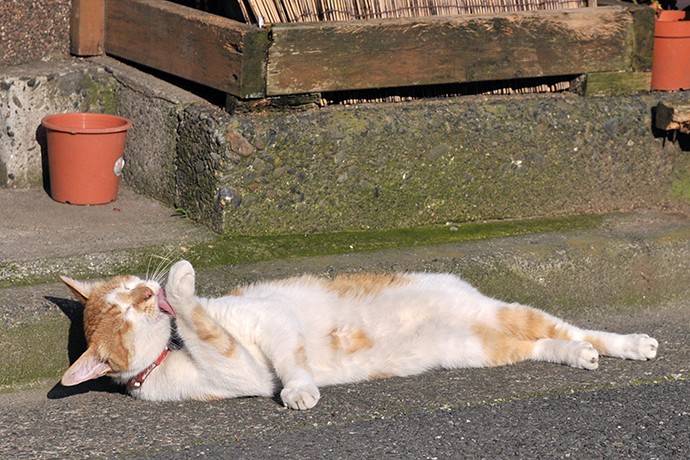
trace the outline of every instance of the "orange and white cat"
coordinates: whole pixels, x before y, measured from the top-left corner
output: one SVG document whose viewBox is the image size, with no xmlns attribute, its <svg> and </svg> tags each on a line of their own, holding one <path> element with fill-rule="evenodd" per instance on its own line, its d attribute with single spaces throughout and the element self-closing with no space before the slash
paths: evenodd
<svg viewBox="0 0 690 460">
<path fill-rule="evenodd" d="M 63 375 L 62 384 L 72 385 L 107 374 L 127 386 L 134 397 L 150 400 L 210 399 L 246 396 L 272 396 L 279 391 L 284 405 L 294 409 L 309 409 L 320 399 L 319 386 L 415 374 L 434 368 L 488 367 L 533 360 L 565 364 L 576 368 L 597 369 L 599 354 L 642 361 L 656 357 L 658 341 L 643 334 L 627 335 L 580 329 L 540 310 L 489 298 L 456 276 L 445 274 L 355 274 L 326 279 L 307 275 L 282 280 L 262 282 L 233 290 L 229 296 L 209 299 L 195 296 L 195 271 L 188 261 L 173 264 L 164 290 L 156 281 L 127 276 L 91 283 L 62 279 L 85 305 L 84 320 L 88 349 Z M 169 349 L 174 325 L 184 345 L 178 349 Z"/>
</svg>

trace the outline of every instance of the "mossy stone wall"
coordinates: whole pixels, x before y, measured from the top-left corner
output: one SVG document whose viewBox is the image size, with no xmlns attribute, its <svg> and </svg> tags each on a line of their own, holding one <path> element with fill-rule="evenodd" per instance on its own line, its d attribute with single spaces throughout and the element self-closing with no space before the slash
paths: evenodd
<svg viewBox="0 0 690 460">
<path fill-rule="evenodd" d="M 671 204 L 686 199 L 676 184 L 688 175 L 688 159 L 682 148 L 653 127 L 653 109 L 660 100 L 690 99 L 686 94 L 652 94 L 588 99 L 570 93 L 511 97 L 470 97 L 399 103 L 267 111 L 230 115 L 194 108 L 183 113 L 178 146 L 178 187 L 180 203 L 190 215 L 210 223 L 218 231 L 233 234 L 294 233 L 408 227 L 440 223 L 606 212 Z"/>
</svg>

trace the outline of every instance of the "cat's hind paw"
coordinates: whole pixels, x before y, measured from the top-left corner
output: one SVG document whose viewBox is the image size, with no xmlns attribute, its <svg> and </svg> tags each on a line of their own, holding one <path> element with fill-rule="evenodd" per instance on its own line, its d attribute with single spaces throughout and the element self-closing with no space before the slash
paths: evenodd
<svg viewBox="0 0 690 460">
<path fill-rule="evenodd" d="M 599 354 L 592 344 L 585 342 L 575 342 L 575 361 L 572 365 L 573 367 L 591 370 L 597 370 L 599 363 Z"/>
<path fill-rule="evenodd" d="M 301 410 L 305 410 L 314 407 L 320 398 L 320 392 L 315 384 L 304 382 L 297 382 L 286 385 L 281 392 L 280 395 L 284 405 L 290 409 Z"/>
<path fill-rule="evenodd" d="M 630 343 L 630 348 L 626 354 L 628 359 L 643 360 L 652 359 L 656 357 L 658 346 L 658 341 L 646 334 L 632 334 L 628 336 Z"/>
<path fill-rule="evenodd" d="M 188 301 L 193 298 L 195 289 L 195 274 L 192 264 L 185 260 L 182 260 L 177 262 L 171 267 L 165 289 L 167 300 L 175 307 L 177 303 Z"/>
</svg>

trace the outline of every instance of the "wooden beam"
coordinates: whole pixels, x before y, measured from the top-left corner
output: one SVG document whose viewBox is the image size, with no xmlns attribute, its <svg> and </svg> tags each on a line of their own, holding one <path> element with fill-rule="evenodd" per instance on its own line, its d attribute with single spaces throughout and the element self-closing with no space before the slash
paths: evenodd
<svg viewBox="0 0 690 460">
<path fill-rule="evenodd" d="M 459 16 L 343 22 L 296 23 L 274 25 L 271 30 L 272 40 L 268 56 L 266 93 L 272 95 L 479 81 L 629 70 L 631 66 L 633 17 L 625 7 L 599 7 L 564 10 L 495 14 L 488 16 Z"/>
<path fill-rule="evenodd" d="M 627 95 L 642 92 L 649 92 L 651 88 L 651 72 L 598 72 L 586 74 L 586 82 L 583 95 L 588 97 L 605 96 L 612 96 Z"/>
<path fill-rule="evenodd" d="M 265 70 L 268 40 L 267 31 L 222 17 L 162 0 L 106 0 L 106 18 L 105 49 L 107 53 L 193 81 L 243 98 L 262 97 L 265 93 Z"/>
<path fill-rule="evenodd" d="M 105 0 L 72 0 L 71 6 L 70 29 L 70 45 L 71 53 L 78 56 L 92 56 L 104 54 L 104 6 Z"/>
</svg>

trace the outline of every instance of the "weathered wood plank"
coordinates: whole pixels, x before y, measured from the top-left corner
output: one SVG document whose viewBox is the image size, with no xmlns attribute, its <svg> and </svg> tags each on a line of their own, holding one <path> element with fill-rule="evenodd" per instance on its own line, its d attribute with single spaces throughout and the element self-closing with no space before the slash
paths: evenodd
<svg viewBox="0 0 690 460">
<path fill-rule="evenodd" d="M 634 25 L 632 31 L 633 35 L 632 70 L 645 72 L 651 70 L 654 34 L 655 12 L 649 5 L 641 2 L 637 4 L 619 0 L 598 0 L 599 5 L 604 6 L 614 6 L 627 8 L 633 16 Z"/>
<path fill-rule="evenodd" d="M 630 69 L 631 61 L 633 17 L 625 7 L 600 7 L 568 10 L 496 14 L 489 16 L 462 16 L 334 23 L 279 24 L 272 27 L 272 43 L 269 49 L 267 72 L 267 94 L 272 95 L 493 80 L 626 70 Z"/>
<path fill-rule="evenodd" d="M 72 0 L 71 6 L 70 29 L 70 49 L 72 54 L 79 56 L 94 56 L 104 54 L 104 18 L 105 0 Z"/>
<path fill-rule="evenodd" d="M 242 98 L 261 97 L 265 94 L 265 68 L 268 40 L 267 31 L 222 17 L 161 0 L 106 0 L 105 49 L 107 53 L 221 90 Z"/>
<path fill-rule="evenodd" d="M 650 91 L 651 87 L 651 72 L 598 72 L 587 74 L 584 95 L 589 97 L 604 96 L 615 96 Z"/>
</svg>

